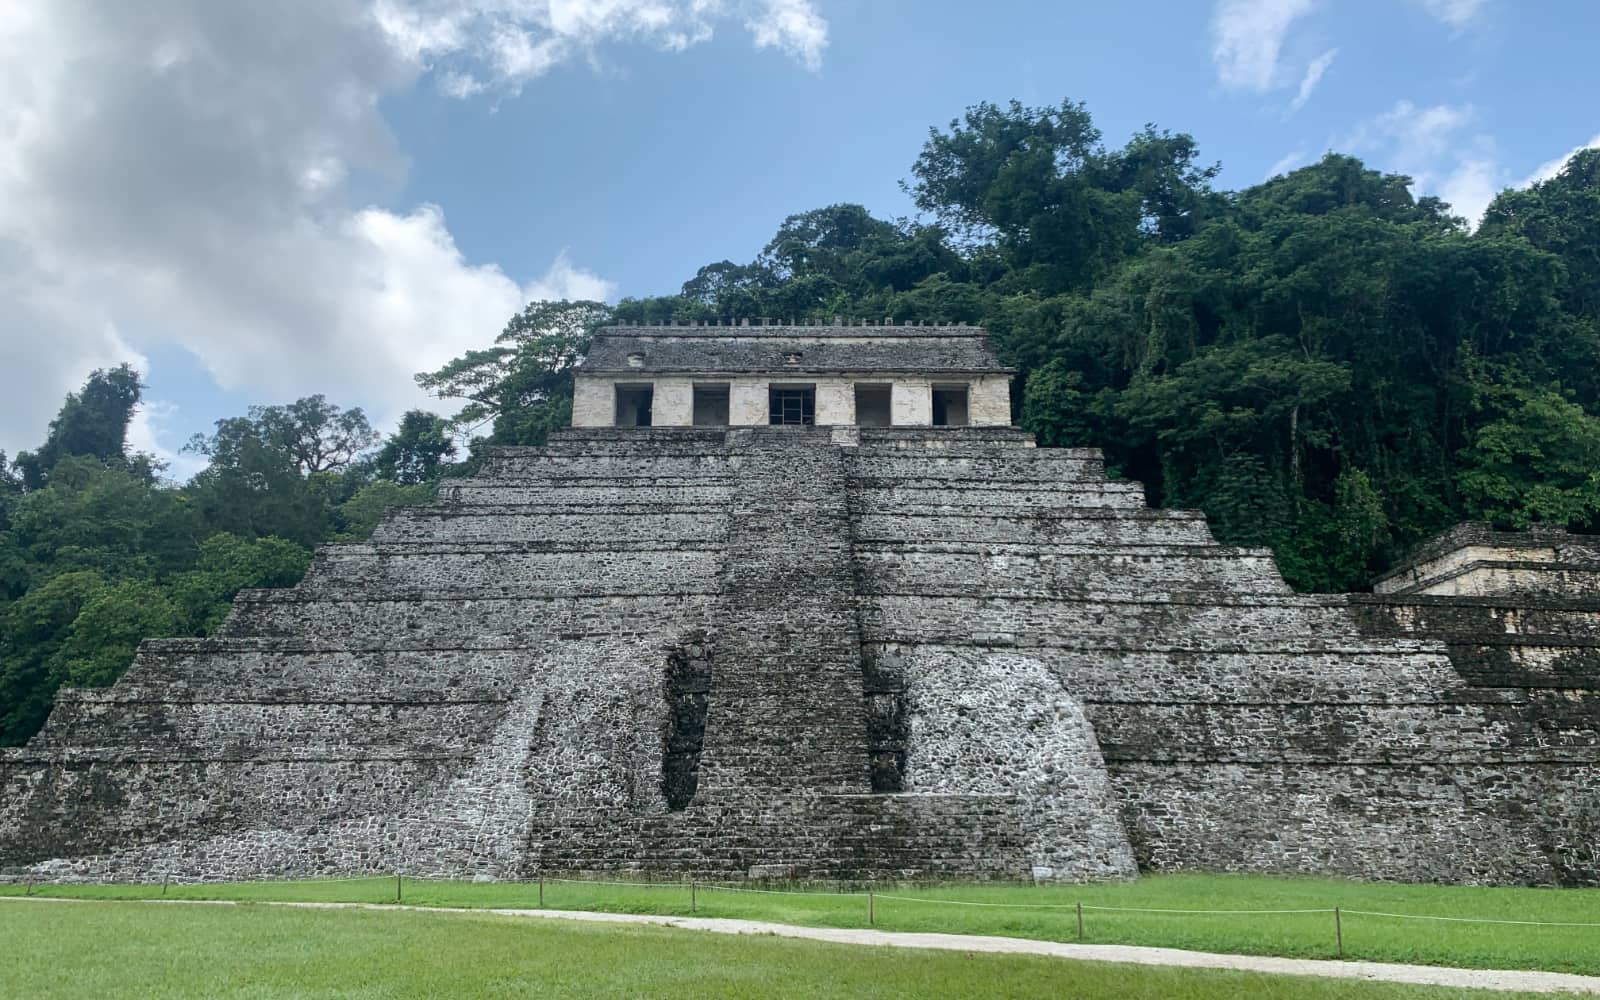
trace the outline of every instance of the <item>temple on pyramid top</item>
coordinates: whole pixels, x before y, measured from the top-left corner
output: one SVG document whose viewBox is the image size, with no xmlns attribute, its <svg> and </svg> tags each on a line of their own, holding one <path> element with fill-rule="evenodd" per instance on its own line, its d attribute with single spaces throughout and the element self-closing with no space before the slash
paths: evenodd
<svg viewBox="0 0 1600 1000">
<path fill-rule="evenodd" d="M 687 427 L 797 425 L 882 427 L 1007 426 L 1011 423 L 1010 382 L 1016 371 L 999 363 L 982 328 L 962 325 L 773 325 L 763 322 L 733 326 L 615 326 L 601 329 L 576 374 L 573 427 Z"/>
</svg>

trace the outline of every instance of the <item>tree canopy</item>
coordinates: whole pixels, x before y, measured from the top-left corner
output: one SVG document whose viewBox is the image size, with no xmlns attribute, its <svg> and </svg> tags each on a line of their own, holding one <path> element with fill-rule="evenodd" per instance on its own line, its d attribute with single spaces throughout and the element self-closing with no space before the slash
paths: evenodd
<svg viewBox="0 0 1600 1000">
<path fill-rule="evenodd" d="M 241 588 L 292 586 L 306 572 L 313 546 L 330 539 L 365 538 L 387 505 L 427 503 L 454 450 L 438 416 L 415 410 L 374 456 L 365 455 L 380 439 L 359 409 L 342 409 L 318 395 L 279 406 L 252 407 L 246 416 L 219 420 L 215 434 L 199 438 L 193 446 L 210 459 L 206 468 L 182 486 L 163 481 L 149 456 L 127 455 L 126 432 L 143 390 L 136 372 L 128 366 L 91 373 L 82 390 L 67 396 L 43 446 L 8 466 L 0 455 L 0 745 L 24 742 L 40 727 L 60 686 L 104 686 L 121 676 L 144 637 L 206 635 L 219 624 Z"/>
</svg>

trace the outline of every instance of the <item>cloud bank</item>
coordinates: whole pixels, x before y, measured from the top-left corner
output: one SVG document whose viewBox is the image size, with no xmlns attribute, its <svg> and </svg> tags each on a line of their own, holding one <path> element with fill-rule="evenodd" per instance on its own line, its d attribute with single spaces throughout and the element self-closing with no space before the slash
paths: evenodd
<svg viewBox="0 0 1600 1000">
<path fill-rule="evenodd" d="M 561 255 L 544 274 L 521 282 L 494 264 L 466 260 L 439 205 L 371 205 L 369 191 L 397 190 L 407 167 L 380 111 L 380 101 L 429 81 L 464 98 L 485 90 L 513 91 L 563 60 L 587 57 L 602 44 L 629 41 L 675 51 L 703 42 L 723 20 L 743 25 L 755 46 L 776 49 L 813 68 L 827 45 L 827 27 L 807 0 L 282 0 L 269 4 L 184 0 L 26 0 L 0 5 L 0 417 L 0 447 L 11 453 L 38 444 L 64 393 L 77 387 L 90 369 L 143 358 L 155 346 L 178 345 L 194 354 L 220 385 L 270 402 L 321 391 L 385 420 L 424 400 L 410 376 L 491 340 L 511 314 L 533 297 L 611 297 L 613 285 Z M 157 404 L 138 432 L 150 439 L 174 415 Z"/>
</svg>

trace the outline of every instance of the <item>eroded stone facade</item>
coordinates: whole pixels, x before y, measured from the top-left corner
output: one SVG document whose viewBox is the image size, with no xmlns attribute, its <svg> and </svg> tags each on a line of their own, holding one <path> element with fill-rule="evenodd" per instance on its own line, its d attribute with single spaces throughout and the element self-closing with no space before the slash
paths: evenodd
<svg viewBox="0 0 1600 1000">
<path fill-rule="evenodd" d="M 1600 538 L 1574 535 L 1565 531 L 1540 527 L 1521 532 L 1499 531 L 1484 523 L 1464 523 L 1417 549 L 1404 563 L 1378 579 L 1373 587 L 1377 593 L 1394 595 L 1483 597 L 1511 594 L 1600 598 Z"/>
<path fill-rule="evenodd" d="M 1100 878 L 1185 869 L 1331 873 L 1408 880 L 1600 885 L 1600 602 L 1590 595 L 1293 595 L 1265 551 L 1217 546 L 1199 513 L 1148 509 L 1139 484 L 1107 479 L 1096 450 L 1036 448 L 1028 434 L 1002 427 L 573 428 L 542 448 L 497 450 L 475 478 L 446 483 L 435 506 L 392 511 L 367 544 L 325 546 L 297 588 L 243 593 L 217 637 L 146 642 L 130 672 L 109 691 L 63 691 L 44 731 L 26 748 L 0 752 L 0 870 L 12 877 L 225 879 L 386 872 L 507 878 L 554 871 L 641 871 L 702 876 Z"/>
<path fill-rule="evenodd" d="M 612 327 L 601 330 L 576 379 L 573 413 L 574 427 L 637 426 L 639 413 L 627 403 L 626 392 L 650 392 L 650 427 L 684 427 L 697 425 L 757 426 L 770 424 L 769 388 L 804 388 L 814 393 L 814 425 L 862 425 L 870 422 L 857 412 L 857 386 L 882 387 L 891 391 L 886 426 L 1007 426 L 1011 423 L 1010 372 L 992 357 L 982 328 L 939 325 L 868 326 L 769 324 L 735 326 L 681 326 Z M 727 395 L 727 412 L 713 420 L 695 406 L 695 392 L 709 390 Z M 936 392 L 962 393 L 966 400 L 952 413 L 935 406 Z"/>
</svg>

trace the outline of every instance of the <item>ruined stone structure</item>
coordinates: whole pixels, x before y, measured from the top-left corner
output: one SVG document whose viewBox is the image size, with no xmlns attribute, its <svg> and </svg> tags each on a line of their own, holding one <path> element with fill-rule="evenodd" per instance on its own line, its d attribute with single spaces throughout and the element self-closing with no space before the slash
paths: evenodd
<svg viewBox="0 0 1600 1000">
<path fill-rule="evenodd" d="M 874 427 L 985 426 L 1008 427 L 1012 421 L 1009 389 L 1012 370 L 1001 367 L 988 350 L 983 330 L 962 326 L 912 326 L 888 327 L 754 326 L 617 327 L 599 334 L 576 382 L 573 415 L 574 427 L 829 425 Z"/>
<path fill-rule="evenodd" d="M 1364 596 L 1293 595 L 1265 551 L 1217 546 L 1199 513 L 1148 508 L 1139 484 L 1107 478 L 1094 449 L 1042 449 L 1009 423 L 1008 380 L 978 330 L 956 327 L 615 328 L 599 337 L 577 383 L 574 427 L 541 448 L 498 449 L 475 478 L 446 482 L 435 506 L 392 511 L 368 543 L 325 546 L 297 588 L 243 593 L 216 637 L 146 642 L 129 674 L 107 691 L 63 691 L 46 727 L 28 747 L 0 754 L 0 869 L 14 877 L 223 878 L 388 872 L 508 878 L 545 872 L 642 870 L 695 876 L 1104 878 L 1171 869 L 1328 872 L 1389 879 L 1600 884 L 1600 598 L 1595 550 L 1566 535 L 1509 536 L 1474 527 L 1443 539 Z"/>
</svg>

